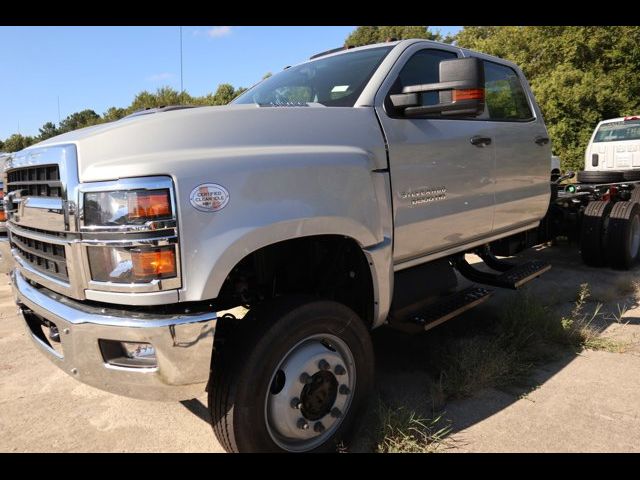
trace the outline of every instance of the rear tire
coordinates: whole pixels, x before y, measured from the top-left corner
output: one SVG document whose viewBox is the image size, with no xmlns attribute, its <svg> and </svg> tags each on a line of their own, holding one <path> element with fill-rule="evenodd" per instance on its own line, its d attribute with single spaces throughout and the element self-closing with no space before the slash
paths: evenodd
<svg viewBox="0 0 640 480">
<path fill-rule="evenodd" d="M 274 300 L 247 315 L 221 348 L 217 348 L 213 359 L 209 393 L 209 405 L 214 433 L 227 452 L 287 452 L 336 451 L 337 444 L 350 433 L 359 410 L 369 396 L 373 384 L 374 356 L 369 330 L 352 310 L 338 302 L 317 300 L 307 297 L 293 297 Z"/>
<path fill-rule="evenodd" d="M 635 186 L 634 190 L 632 190 L 631 195 L 629 201 L 631 202 L 640 203 L 640 185 L 636 186 Z"/>
<path fill-rule="evenodd" d="M 629 269 L 637 262 L 640 251 L 640 204 L 633 202 L 622 201 L 614 204 L 610 214 L 607 232 L 606 250 L 609 263 L 613 268 L 627 270 Z"/>
<path fill-rule="evenodd" d="M 578 171 L 577 178 L 578 182 L 583 183 L 613 183 L 625 181 L 624 180 L 623 172 L 619 171 Z"/>
<path fill-rule="evenodd" d="M 593 267 L 601 267 L 606 264 L 605 245 L 606 224 L 608 220 L 608 216 L 613 206 L 612 202 L 604 201 L 595 201 L 589 203 L 585 209 L 583 216 L 580 239 L 580 245 L 581 255 L 584 263 Z"/>
</svg>

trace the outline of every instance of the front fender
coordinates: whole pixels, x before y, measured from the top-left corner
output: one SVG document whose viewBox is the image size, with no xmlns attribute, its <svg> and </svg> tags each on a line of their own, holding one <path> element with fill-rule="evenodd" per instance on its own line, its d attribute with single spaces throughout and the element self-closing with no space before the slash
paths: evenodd
<svg viewBox="0 0 640 480">
<path fill-rule="evenodd" d="M 203 175 L 201 171 L 177 179 L 177 194 L 179 198 L 180 237 L 184 285 L 179 293 L 181 302 L 216 298 L 228 274 L 246 256 L 263 247 L 286 240 L 315 235 L 341 235 L 354 239 L 363 249 L 381 244 L 390 237 L 391 216 L 387 174 L 373 172 L 371 153 L 351 147 L 318 147 L 295 152 L 279 152 L 271 158 L 265 158 L 239 159 L 217 163 L 210 174 Z M 202 183 L 215 183 L 223 186 L 229 193 L 228 205 L 216 212 L 202 212 L 190 204 L 190 193 Z"/>
</svg>

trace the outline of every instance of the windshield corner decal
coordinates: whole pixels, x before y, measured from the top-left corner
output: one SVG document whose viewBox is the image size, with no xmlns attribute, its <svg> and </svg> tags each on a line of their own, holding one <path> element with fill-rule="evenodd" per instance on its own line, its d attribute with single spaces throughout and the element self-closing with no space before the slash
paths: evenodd
<svg viewBox="0 0 640 480">
<path fill-rule="evenodd" d="M 229 193 L 224 187 L 218 184 L 210 183 L 206 183 L 198 186 L 193 189 L 190 195 L 190 201 L 193 207 L 202 212 L 216 212 L 224 208 L 229 201 Z"/>
</svg>

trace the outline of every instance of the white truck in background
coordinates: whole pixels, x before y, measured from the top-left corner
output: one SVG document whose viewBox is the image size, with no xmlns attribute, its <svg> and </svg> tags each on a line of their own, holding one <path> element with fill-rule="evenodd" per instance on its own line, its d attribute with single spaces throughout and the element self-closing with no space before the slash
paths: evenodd
<svg viewBox="0 0 640 480">
<path fill-rule="evenodd" d="M 579 246 L 583 260 L 588 265 L 595 267 L 609 266 L 624 270 L 632 268 L 640 258 L 640 160 L 640 116 L 628 116 L 600 121 L 595 128 L 585 152 L 585 169 L 577 173 L 577 182 L 562 184 L 563 180 L 574 177 L 573 171 L 561 176 L 559 171 L 552 171 L 552 202 L 547 216 L 542 223 L 544 232 L 534 242 L 552 239 L 562 236 L 576 242 Z"/>
</svg>

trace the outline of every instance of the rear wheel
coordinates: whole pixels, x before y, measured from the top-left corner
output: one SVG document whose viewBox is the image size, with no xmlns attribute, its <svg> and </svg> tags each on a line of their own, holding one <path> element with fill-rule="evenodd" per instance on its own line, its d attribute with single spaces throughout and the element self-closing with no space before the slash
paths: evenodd
<svg viewBox="0 0 640 480">
<path fill-rule="evenodd" d="M 357 315 L 346 306 L 332 301 L 320 301 L 299 298 L 274 301 L 240 321 L 241 325 L 214 357 L 209 402 L 216 437 L 228 452 L 289 452 L 334 451 L 339 441 L 348 435 L 358 411 L 368 396 L 373 383 L 373 352 L 369 331 Z"/>
<path fill-rule="evenodd" d="M 612 202 L 604 201 L 595 201 L 588 204 L 583 215 L 580 239 L 580 245 L 581 255 L 584 263 L 590 266 L 596 267 L 600 267 L 604 266 L 606 262 L 605 249 L 605 236 L 608 216 L 613 206 Z"/>
<path fill-rule="evenodd" d="M 578 182 L 583 183 L 612 183 L 625 181 L 624 180 L 623 172 L 619 171 L 579 171 L 577 175 Z"/>
<path fill-rule="evenodd" d="M 640 203 L 640 186 L 635 186 L 631 193 L 631 195 L 629 201 L 632 202 Z"/>
<path fill-rule="evenodd" d="M 637 262 L 640 251 L 640 203 L 622 201 L 614 204 L 610 214 L 609 224 L 607 230 L 606 252 L 609 262 L 612 267 L 625 270 L 630 268 Z"/>
</svg>

